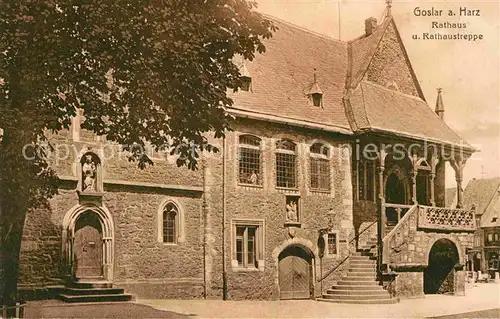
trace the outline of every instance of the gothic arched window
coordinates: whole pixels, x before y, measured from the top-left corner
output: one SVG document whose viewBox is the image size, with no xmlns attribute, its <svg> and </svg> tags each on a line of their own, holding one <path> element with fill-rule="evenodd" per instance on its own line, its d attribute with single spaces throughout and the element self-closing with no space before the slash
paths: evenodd
<svg viewBox="0 0 500 319">
<path fill-rule="evenodd" d="M 163 210 L 163 223 L 162 228 L 163 236 L 163 243 L 177 243 L 178 225 L 178 221 L 179 215 L 177 206 L 172 202 L 166 204 Z"/>
</svg>

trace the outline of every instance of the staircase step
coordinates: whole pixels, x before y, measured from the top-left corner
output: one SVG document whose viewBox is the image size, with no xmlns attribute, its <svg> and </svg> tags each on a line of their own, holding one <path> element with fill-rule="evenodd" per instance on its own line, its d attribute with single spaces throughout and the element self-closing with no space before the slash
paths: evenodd
<svg viewBox="0 0 500 319">
<path fill-rule="evenodd" d="M 353 290 L 343 289 L 327 289 L 327 294 L 334 295 L 380 295 L 387 296 L 388 292 L 387 291 L 383 289 L 371 290 L 357 290 L 351 289 Z M 342 288 L 344 287 L 339 287 Z"/>
<path fill-rule="evenodd" d="M 362 264 L 352 265 L 351 263 L 351 267 L 349 269 L 360 271 L 372 271 L 370 270 L 376 271 L 376 265 L 366 264 Z"/>
<path fill-rule="evenodd" d="M 92 288 L 112 288 L 112 282 L 106 281 L 88 281 L 84 282 L 80 281 L 75 281 L 77 282 L 69 282 L 67 286 L 71 288 L 87 289 Z"/>
<path fill-rule="evenodd" d="M 354 294 L 356 295 L 350 294 L 343 295 L 341 294 L 323 294 L 322 298 L 327 299 L 348 300 L 369 300 L 386 299 L 390 299 L 390 297 L 388 293 L 387 292 L 384 294 L 371 295 L 365 294 Z"/>
<path fill-rule="evenodd" d="M 76 288 L 66 287 L 63 293 L 67 295 L 98 295 L 119 294 L 123 294 L 125 289 L 121 288 Z"/>
<path fill-rule="evenodd" d="M 375 278 L 376 278 L 376 272 L 374 271 L 355 271 L 349 270 L 349 271 L 347 274 L 348 277 L 355 276 L 355 277 L 360 276 Z"/>
<path fill-rule="evenodd" d="M 341 281 L 337 282 L 337 285 L 374 285 L 378 285 L 378 282 L 373 279 L 371 280 L 348 280 L 342 279 Z"/>
<path fill-rule="evenodd" d="M 91 295 L 75 295 L 59 294 L 62 301 L 74 303 L 77 302 L 99 302 L 122 301 L 130 301 L 134 299 L 132 295 L 128 294 L 113 294 Z"/>
<path fill-rule="evenodd" d="M 376 277 L 374 276 L 357 276 L 351 275 L 350 277 L 349 275 L 347 276 L 342 278 L 342 280 L 353 281 L 375 281 L 376 279 Z"/>
<path fill-rule="evenodd" d="M 376 269 L 375 266 L 368 266 L 366 267 L 351 267 L 350 266 L 349 271 L 356 272 L 371 272 L 376 273 Z"/>
<path fill-rule="evenodd" d="M 350 256 L 350 258 L 351 262 L 360 261 L 368 261 L 372 262 L 376 261 L 376 259 L 375 257 L 365 256 Z"/>
<path fill-rule="evenodd" d="M 315 300 L 319 301 L 335 303 L 356 304 L 391 304 L 398 303 L 400 299 L 393 298 L 395 299 L 379 299 L 371 300 L 373 299 L 365 300 L 359 300 L 347 299 L 343 300 L 337 299 L 332 299 L 318 298 Z"/>
<path fill-rule="evenodd" d="M 361 290 L 366 291 L 385 291 L 382 286 L 378 285 L 349 285 L 345 284 L 341 285 L 337 284 L 338 285 L 332 285 L 332 289 L 335 290 L 352 290 L 357 291 Z"/>
</svg>

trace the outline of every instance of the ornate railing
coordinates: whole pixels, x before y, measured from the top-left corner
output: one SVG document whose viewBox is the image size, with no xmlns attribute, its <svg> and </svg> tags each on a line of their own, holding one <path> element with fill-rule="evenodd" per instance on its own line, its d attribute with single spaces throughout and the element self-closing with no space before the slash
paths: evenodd
<svg viewBox="0 0 500 319">
<path fill-rule="evenodd" d="M 425 229 L 456 231 L 472 231 L 476 230 L 474 211 L 470 210 L 450 208 L 419 206 L 420 207 L 418 219 L 418 228 Z"/>
<path fill-rule="evenodd" d="M 386 226 L 393 226 L 398 224 L 401 219 L 408 211 L 412 206 L 412 205 L 395 204 L 391 203 L 386 203 L 384 204 L 385 216 Z"/>
</svg>

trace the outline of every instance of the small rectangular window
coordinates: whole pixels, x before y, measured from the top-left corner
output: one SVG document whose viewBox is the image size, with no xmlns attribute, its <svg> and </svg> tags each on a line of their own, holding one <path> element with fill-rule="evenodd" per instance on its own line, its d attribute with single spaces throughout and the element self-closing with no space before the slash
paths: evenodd
<svg viewBox="0 0 500 319">
<path fill-rule="evenodd" d="M 258 269 L 263 267 L 263 232 L 262 227 L 263 223 L 259 221 L 237 221 L 233 223 L 234 238 L 233 247 L 234 250 L 233 255 L 233 267 L 245 269 Z"/>
<path fill-rule="evenodd" d="M 337 255 L 338 253 L 337 234 L 335 233 L 328 233 L 327 242 L 327 249 L 328 255 Z"/>
</svg>

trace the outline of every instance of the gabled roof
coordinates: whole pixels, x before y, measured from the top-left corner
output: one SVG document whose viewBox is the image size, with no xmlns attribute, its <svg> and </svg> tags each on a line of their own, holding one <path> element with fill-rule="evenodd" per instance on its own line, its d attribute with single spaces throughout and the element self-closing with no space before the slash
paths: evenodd
<svg viewBox="0 0 500 319">
<path fill-rule="evenodd" d="M 437 142 L 444 142 L 451 145 L 470 146 L 455 132 L 444 123 L 428 106 L 426 102 L 417 97 L 389 89 L 374 83 L 366 81 L 361 81 L 357 88 L 351 92 L 350 103 L 352 110 L 353 117 L 359 131 L 387 132 L 406 137 L 417 139 L 424 139 Z"/>
<path fill-rule="evenodd" d="M 245 71 L 252 77 L 252 89 L 231 94 L 234 103 L 229 111 L 238 116 L 252 117 L 264 120 L 290 123 L 350 135 L 354 133 L 379 132 L 421 140 L 427 140 L 442 144 L 457 145 L 471 151 L 475 150 L 441 120 L 426 103 L 392 17 L 387 17 L 382 24 L 376 27 L 371 34 L 362 36 L 350 42 L 343 42 L 301 28 L 275 18 L 266 16 L 279 28 L 271 38 L 263 41 L 267 52 L 257 55 L 253 61 L 244 61 Z M 415 97 L 362 80 L 372 61 L 389 26 L 393 26 L 419 97 Z M 307 94 L 312 89 L 323 92 L 321 108 L 313 106 Z M 316 69 L 317 87 L 311 88 L 311 80 Z"/>
<path fill-rule="evenodd" d="M 348 131 L 352 132 L 342 104 L 343 90 L 345 85 L 347 65 L 347 43 L 311 32 L 274 18 L 270 18 L 278 28 L 271 38 L 264 41 L 266 52 L 258 55 L 253 61 L 245 61 L 245 65 L 252 77 L 252 90 L 248 92 L 241 91 L 231 96 L 234 102 L 233 108 L 273 116 L 279 115 L 286 118 L 311 122 L 340 128 L 343 132 Z M 306 91 L 310 90 L 315 67 L 317 78 L 317 83 L 323 93 L 322 100 L 322 107 L 315 107 L 311 105 Z"/>
<path fill-rule="evenodd" d="M 477 215 L 483 215 L 490 204 L 494 196 L 498 191 L 500 186 L 500 177 L 496 178 L 484 179 L 474 179 L 470 180 L 466 187 L 464 191 L 463 200 L 463 208 L 470 209 L 474 204 L 475 210 Z"/>
</svg>

